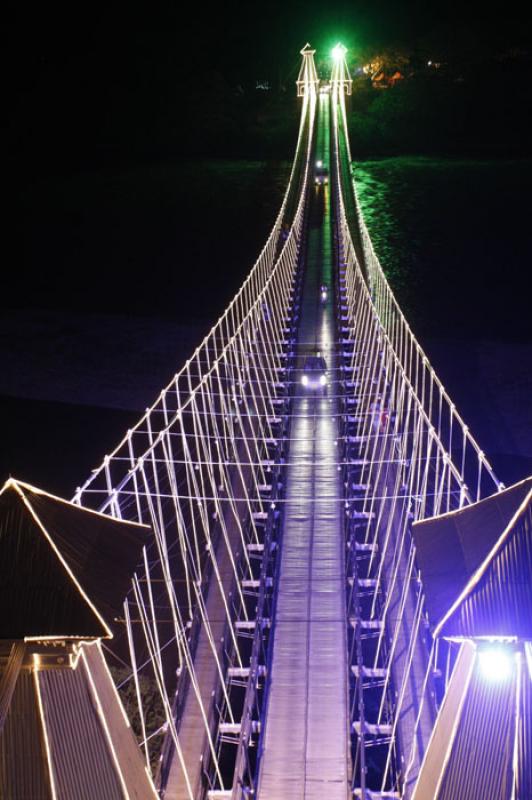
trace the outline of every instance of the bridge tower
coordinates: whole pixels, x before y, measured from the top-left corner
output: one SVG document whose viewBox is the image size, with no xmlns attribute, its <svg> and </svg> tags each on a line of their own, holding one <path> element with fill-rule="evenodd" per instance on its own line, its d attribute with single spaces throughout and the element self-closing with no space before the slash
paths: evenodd
<svg viewBox="0 0 532 800">
<path fill-rule="evenodd" d="M 352 91 L 352 82 L 346 62 L 346 58 L 347 48 L 339 42 L 333 49 L 332 53 L 333 61 L 333 68 L 331 78 L 332 91 L 337 90 L 346 94 L 351 95 Z"/>
<path fill-rule="evenodd" d="M 317 90 L 319 82 L 314 61 L 314 55 L 316 51 L 312 49 L 308 42 L 300 52 L 303 57 L 303 59 L 297 81 L 297 96 L 302 98 L 311 87 Z"/>
</svg>

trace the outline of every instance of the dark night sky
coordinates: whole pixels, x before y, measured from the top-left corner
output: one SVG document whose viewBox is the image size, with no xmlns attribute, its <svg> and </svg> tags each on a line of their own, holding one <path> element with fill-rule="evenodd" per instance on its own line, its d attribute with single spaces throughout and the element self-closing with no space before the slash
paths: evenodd
<svg viewBox="0 0 532 800">
<path fill-rule="evenodd" d="M 440 38 L 444 43 L 456 45 L 456 38 L 472 48 L 483 41 L 494 46 L 520 40 L 528 34 L 515 6 L 493 9 L 486 3 L 428 3 L 421 0 L 371 2 L 364 0 L 331 3 L 272 0 L 262 4 L 230 0 L 217 4 L 139 3 L 111 2 L 104 4 L 41 4 L 31 11 L 20 3 L 8 21 L 8 47 L 15 58 L 18 51 L 18 68 L 30 75 L 33 70 L 61 68 L 66 62 L 79 67 L 87 58 L 96 69 L 100 59 L 100 75 L 104 75 L 106 66 L 114 64 L 118 72 L 130 62 L 140 66 L 147 57 L 163 71 L 179 63 L 196 67 L 206 62 L 239 72 L 254 71 L 258 62 L 267 66 L 288 65 L 308 38 L 315 47 L 327 46 L 340 36 L 351 46 L 403 43 L 413 48 L 428 37 Z"/>
</svg>

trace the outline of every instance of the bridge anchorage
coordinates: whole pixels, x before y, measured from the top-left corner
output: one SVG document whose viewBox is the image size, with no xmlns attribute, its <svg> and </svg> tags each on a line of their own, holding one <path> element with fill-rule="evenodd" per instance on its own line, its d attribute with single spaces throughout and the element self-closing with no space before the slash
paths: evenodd
<svg viewBox="0 0 532 800">
<path fill-rule="evenodd" d="M 305 46 L 297 87 L 302 100 L 298 140 L 288 187 L 271 235 L 237 295 L 186 364 L 104 462 L 77 491 L 73 503 L 121 520 L 149 525 L 150 534 L 105 652 L 138 739 L 145 770 L 164 800 L 287 800 L 385 799 L 444 800 L 532 797 L 532 702 L 531 479 L 505 490 L 452 402 L 401 312 L 373 249 L 352 179 L 345 99 L 352 89 L 343 47 L 336 46 L 330 84 L 319 85 L 310 44 Z"/>
</svg>

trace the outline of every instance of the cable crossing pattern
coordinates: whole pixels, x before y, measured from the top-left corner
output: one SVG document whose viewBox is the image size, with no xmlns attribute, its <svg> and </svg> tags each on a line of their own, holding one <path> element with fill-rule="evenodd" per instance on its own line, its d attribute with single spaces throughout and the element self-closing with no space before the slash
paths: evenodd
<svg viewBox="0 0 532 800">
<path fill-rule="evenodd" d="M 456 656 L 457 646 L 431 641 L 411 530 L 412 522 L 455 510 L 503 488 L 435 373 L 398 306 L 375 253 L 361 213 L 352 177 L 344 95 L 352 90 L 343 50 L 338 52 L 330 83 L 319 83 L 310 46 L 305 45 L 298 87 L 303 107 L 291 176 L 278 217 L 264 248 L 237 295 L 186 364 L 73 498 L 78 504 L 151 526 L 152 537 L 135 574 L 107 652 L 111 666 L 122 665 L 119 682 L 144 758 L 162 797 L 171 800 L 227 799 L 410 798 Z M 319 389 L 311 392 L 304 384 L 307 365 L 322 363 Z"/>
</svg>

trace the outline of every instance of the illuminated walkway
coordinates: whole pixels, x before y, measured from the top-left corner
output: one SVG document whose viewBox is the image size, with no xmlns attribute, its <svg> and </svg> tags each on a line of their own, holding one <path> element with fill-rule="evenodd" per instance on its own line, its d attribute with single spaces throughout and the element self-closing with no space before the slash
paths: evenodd
<svg viewBox="0 0 532 800">
<path fill-rule="evenodd" d="M 307 395 L 298 386 L 293 403 L 284 519 L 274 632 L 272 672 L 258 792 L 260 800 L 323 800 L 344 800 L 348 795 L 348 705 L 344 550 L 340 487 L 337 466 L 337 404 L 334 383 L 329 389 L 329 397 Z M 320 351 L 327 361 L 330 377 L 335 375 L 335 322 L 331 306 L 334 293 L 330 292 L 326 307 L 320 305 L 320 283 L 326 283 L 331 287 L 332 262 L 330 196 L 328 187 L 320 187 L 311 199 L 309 242 L 304 268 L 298 352 L 298 368 L 302 366 L 306 353 Z M 328 154 L 328 97 L 322 97 L 319 110 L 317 156 L 325 160 Z"/>
</svg>

